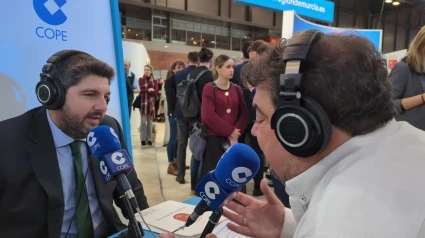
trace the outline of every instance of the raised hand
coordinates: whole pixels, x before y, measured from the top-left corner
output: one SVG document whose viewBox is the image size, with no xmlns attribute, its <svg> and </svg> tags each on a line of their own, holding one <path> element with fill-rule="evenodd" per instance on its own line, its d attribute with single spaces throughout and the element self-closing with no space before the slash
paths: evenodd
<svg viewBox="0 0 425 238">
<path fill-rule="evenodd" d="M 270 238 L 279 238 L 284 224 L 284 217 L 285 213 L 284 206 L 269 187 L 266 180 L 264 178 L 261 182 L 260 187 L 267 201 L 261 201 L 242 193 L 238 193 L 238 195 L 234 198 L 246 206 L 244 206 L 231 201 L 226 207 L 232 211 L 225 209 L 223 215 L 238 225 L 229 223 L 228 228 L 233 231 L 246 236 L 256 238 L 261 238 L 265 237 Z"/>
</svg>

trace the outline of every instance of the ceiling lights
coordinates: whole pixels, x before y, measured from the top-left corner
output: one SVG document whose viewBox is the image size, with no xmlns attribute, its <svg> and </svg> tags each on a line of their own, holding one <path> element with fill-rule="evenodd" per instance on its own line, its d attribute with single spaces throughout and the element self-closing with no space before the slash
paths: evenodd
<svg viewBox="0 0 425 238">
<path fill-rule="evenodd" d="M 395 1 L 391 3 L 395 6 L 401 5 L 400 4 L 400 2 L 399 1 Z"/>
</svg>

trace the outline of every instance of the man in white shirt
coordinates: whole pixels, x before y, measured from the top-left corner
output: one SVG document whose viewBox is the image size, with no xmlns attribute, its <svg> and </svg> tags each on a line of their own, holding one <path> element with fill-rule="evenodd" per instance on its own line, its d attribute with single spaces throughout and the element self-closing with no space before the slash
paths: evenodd
<svg viewBox="0 0 425 238">
<path fill-rule="evenodd" d="M 386 67 L 381 55 L 367 39 L 351 35 L 324 35 L 310 30 L 293 36 L 287 43 L 283 41 L 267 56 L 255 61 L 247 81 L 257 89 L 253 104 L 256 109 L 256 123 L 252 129 L 267 160 L 277 176 L 286 183 L 286 189 L 290 197 L 291 209 L 284 208 L 263 179 L 261 187 L 267 201 L 259 201 L 240 192 L 236 197 L 244 206 L 231 202 L 226 206 L 234 212 L 225 210 L 223 215 L 236 223 L 227 225 L 233 231 L 251 237 L 271 238 L 276 237 L 374 237 L 393 238 L 425 237 L 425 172 L 425 133 L 404 122 L 395 122 L 394 117 L 394 106 L 391 100 L 391 86 L 388 80 Z"/>
</svg>

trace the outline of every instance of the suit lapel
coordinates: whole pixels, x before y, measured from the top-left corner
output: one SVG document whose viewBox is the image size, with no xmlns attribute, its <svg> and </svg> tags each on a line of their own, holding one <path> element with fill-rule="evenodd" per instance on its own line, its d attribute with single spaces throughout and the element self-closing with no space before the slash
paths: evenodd
<svg viewBox="0 0 425 238">
<path fill-rule="evenodd" d="M 33 169 L 35 176 L 47 194 L 48 202 L 47 220 L 49 237 L 60 237 L 64 211 L 64 205 L 63 190 L 59 166 L 58 160 L 51 130 L 47 120 L 46 111 L 41 107 L 35 114 L 30 131 L 28 136 L 32 143 L 29 143 L 29 159 Z"/>
<path fill-rule="evenodd" d="M 90 155 L 90 164 L 92 173 L 93 181 L 96 193 L 97 198 L 104 217 L 110 226 L 115 226 L 114 215 L 114 209 L 112 205 L 113 203 L 113 197 L 112 195 L 117 185 L 115 181 L 110 182 L 106 185 L 100 172 L 100 162 L 92 155 Z"/>
</svg>

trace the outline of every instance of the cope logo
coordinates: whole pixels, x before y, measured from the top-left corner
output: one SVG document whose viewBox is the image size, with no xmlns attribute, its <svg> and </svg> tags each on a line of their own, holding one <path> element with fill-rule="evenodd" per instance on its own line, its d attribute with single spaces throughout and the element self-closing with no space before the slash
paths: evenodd
<svg viewBox="0 0 425 238">
<path fill-rule="evenodd" d="M 111 157 L 113 162 L 118 165 L 123 165 L 121 164 L 125 163 L 126 159 L 123 157 L 123 153 L 119 152 L 114 152 L 116 153 L 113 153 Z"/>
<path fill-rule="evenodd" d="M 252 176 L 252 171 L 249 169 L 245 167 L 236 167 L 232 172 L 232 179 L 234 180 L 228 179 L 226 179 L 226 183 L 230 184 L 233 187 L 238 187 L 242 186 L 242 184 L 247 182 L 249 177 Z"/>
<path fill-rule="evenodd" d="M 114 152 L 111 156 L 111 159 L 114 164 L 117 165 L 117 170 L 119 171 L 128 169 L 131 167 L 127 164 L 125 164 L 126 160 L 126 158 L 122 152 L 116 151 L 118 152 Z"/>
<path fill-rule="evenodd" d="M 95 152 L 99 147 L 101 147 L 99 143 L 96 144 L 97 139 L 94 135 L 96 134 L 94 132 L 90 132 L 87 137 L 87 144 L 88 144 L 90 149 L 92 153 L 96 153 Z"/>
<path fill-rule="evenodd" d="M 204 188 L 205 194 L 204 192 L 200 192 L 200 196 L 206 203 L 209 206 L 211 203 L 210 199 L 214 200 L 216 199 L 216 195 L 218 195 L 220 194 L 220 190 L 218 186 L 215 182 L 210 181 L 206 183 Z"/>
<path fill-rule="evenodd" d="M 110 128 L 110 130 L 111 134 L 115 137 L 114 140 L 116 143 L 120 143 L 119 139 L 116 133 L 113 129 L 114 128 Z"/>
<path fill-rule="evenodd" d="M 100 169 L 102 173 L 104 176 L 105 181 L 108 182 L 109 182 L 109 181 L 111 178 L 111 174 L 110 174 L 106 165 L 104 161 L 101 161 L 100 164 Z"/>
<path fill-rule="evenodd" d="M 35 11 L 39 18 L 47 24 L 54 26 L 58 26 L 63 24 L 67 21 L 67 17 L 62 9 L 65 4 L 67 3 L 66 0 L 33 0 L 33 6 Z M 36 28 L 36 34 L 39 38 L 51 40 L 56 40 L 67 41 L 67 32 L 63 30 L 59 29 L 55 29 L 48 27 L 40 26 Z"/>
</svg>

